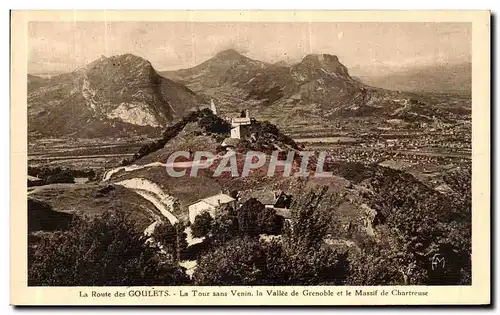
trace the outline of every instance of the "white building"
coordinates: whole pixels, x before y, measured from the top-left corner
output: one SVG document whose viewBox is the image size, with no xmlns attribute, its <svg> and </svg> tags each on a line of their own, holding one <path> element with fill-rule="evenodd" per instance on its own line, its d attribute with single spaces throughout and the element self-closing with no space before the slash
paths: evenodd
<svg viewBox="0 0 500 315">
<path fill-rule="evenodd" d="M 222 193 L 199 200 L 196 202 L 188 206 L 189 216 L 189 222 L 194 223 L 196 216 L 206 211 L 213 217 L 216 217 L 215 212 L 217 207 L 221 205 L 232 203 L 234 207 L 237 200 L 230 196 Z"/>
<path fill-rule="evenodd" d="M 241 139 L 242 135 L 244 136 L 248 135 L 246 133 L 247 127 L 244 127 L 251 125 L 251 121 L 250 117 L 249 112 L 247 109 L 245 112 L 245 117 L 232 118 L 231 121 L 231 138 L 236 139 Z"/>
</svg>

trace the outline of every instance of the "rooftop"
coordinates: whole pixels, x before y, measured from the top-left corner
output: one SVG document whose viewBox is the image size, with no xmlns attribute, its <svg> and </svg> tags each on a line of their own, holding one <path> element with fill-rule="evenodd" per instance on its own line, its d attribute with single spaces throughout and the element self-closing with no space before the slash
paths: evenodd
<svg viewBox="0 0 500 315">
<path fill-rule="evenodd" d="M 230 202 L 235 201 L 235 199 L 228 195 L 222 193 L 218 193 L 220 194 L 215 195 L 202 199 L 198 200 L 198 201 L 193 203 L 193 204 L 201 202 L 204 202 L 215 207 L 216 207 L 220 204 L 225 204 Z"/>
<path fill-rule="evenodd" d="M 232 118 L 231 122 L 233 125 L 236 124 L 246 124 L 244 125 L 248 124 L 251 124 L 251 122 L 250 118 L 246 117 L 242 118 L 238 117 L 239 118 Z"/>
<path fill-rule="evenodd" d="M 262 190 L 257 190 L 253 191 L 241 192 L 241 195 L 242 199 L 247 200 L 251 198 L 255 198 L 256 199 L 260 202 L 265 205 L 273 205 L 277 202 L 276 196 L 280 196 L 282 193 L 282 191 Z"/>
</svg>

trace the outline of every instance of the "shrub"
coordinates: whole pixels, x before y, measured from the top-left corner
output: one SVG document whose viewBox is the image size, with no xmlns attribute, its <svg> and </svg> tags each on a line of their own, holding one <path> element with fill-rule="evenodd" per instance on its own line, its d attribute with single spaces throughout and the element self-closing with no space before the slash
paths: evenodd
<svg viewBox="0 0 500 315">
<path fill-rule="evenodd" d="M 62 173 L 58 173 L 49 175 L 43 179 L 44 184 L 63 183 L 74 183 L 74 177 L 70 174 L 66 172 L 60 172 Z"/>
<path fill-rule="evenodd" d="M 185 250 L 187 247 L 186 233 L 184 232 L 185 228 L 184 224 L 179 222 L 174 225 L 167 223 L 163 223 L 158 225 L 151 236 L 162 245 L 162 247 L 169 256 L 174 260 L 179 260 L 181 252 Z"/>
<path fill-rule="evenodd" d="M 191 226 L 192 233 L 193 237 L 197 237 L 198 238 L 207 236 L 213 228 L 214 221 L 211 215 L 207 212 L 203 212 L 195 218 L 195 220 Z"/>
<path fill-rule="evenodd" d="M 266 254 L 264 249 L 257 240 L 248 238 L 236 238 L 219 247 L 205 255 L 199 261 L 198 266 L 193 275 L 193 280 L 195 285 L 251 285 L 260 284 L 265 281 L 266 271 Z"/>
</svg>

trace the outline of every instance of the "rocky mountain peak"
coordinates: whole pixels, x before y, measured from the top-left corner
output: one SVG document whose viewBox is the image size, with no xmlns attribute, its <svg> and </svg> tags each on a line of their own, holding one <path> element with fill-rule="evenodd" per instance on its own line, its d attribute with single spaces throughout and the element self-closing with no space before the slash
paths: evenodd
<svg viewBox="0 0 500 315">
<path fill-rule="evenodd" d="M 30 126 L 31 130 L 53 135 L 59 135 L 70 134 L 84 130 L 88 137 L 100 136 L 104 134 L 125 134 L 137 132 L 143 132 L 149 134 L 156 134 L 156 128 L 164 125 L 176 117 L 180 117 L 192 108 L 197 107 L 200 100 L 192 91 L 180 84 L 162 77 L 157 73 L 149 61 L 132 54 L 124 54 L 110 57 L 102 57 L 79 69 L 70 73 L 61 75 L 43 84 L 36 84 L 36 78 L 30 78 L 28 85 L 30 92 L 28 102 L 32 109 L 29 115 Z M 40 112 L 48 113 L 43 116 L 39 116 Z"/>
<path fill-rule="evenodd" d="M 229 49 L 227 50 L 221 51 L 216 54 L 215 57 L 215 58 L 227 60 L 227 59 L 232 60 L 245 59 L 247 58 L 234 49 Z"/>
<path fill-rule="evenodd" d="M 304 57 L 301 62 L 298 66 L 301 68 L 305 68 L 310 70 L 315 69 L 319 69 L 328 72 L 332 74 L 341 76 L 345 77 L 349 77 L 348 69 L 341 63 L 336 55 L 324 54 L 309 54 Z"/>
<path fill-rule="evenodd" d="M 309 54 L 305 56 L 302 61 L 307 61 L 326 62 L 333 62 L 340 63 L 338 58 L 336 55 L 326 54 Z"/>
<path fill-rule="evenodd" d="M 88 65 L 85 70 L 85 76 L 91 81 L 98 84 L 102 87 L 104 86 L 101 85 L 122 83 L 125 85 L 133 83 L 136 84 L 150 84 L 152 80 L 154 80 L 157 75 L 150 62 L 138 56 L 131 54 L 124 54 L 108 57 L 103 56 Z"/>
<path fill-rule="evenodd" d="M 117 69 L 121 67 L 126 68 L 142 68 L 140 67 L 152 68 L 151 63 L 143 58 L 132 54 L 125 54 L 121 55 L 116 55 L 109 57 L 102 56 L 89 64 L 86 70 L 99 69 L 101 70 L 107 67 L 113 67 Z"/>
</svg>

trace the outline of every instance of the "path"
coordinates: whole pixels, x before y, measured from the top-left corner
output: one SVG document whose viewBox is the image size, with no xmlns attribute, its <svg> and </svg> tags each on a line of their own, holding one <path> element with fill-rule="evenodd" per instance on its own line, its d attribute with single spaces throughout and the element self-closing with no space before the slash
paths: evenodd
<svg viewBox="0 0 500 315">
<path fill-rule="evenodd" d="M 134 178 L 132 179 L 124 180 L 116 183 L 116 184 L 130 189 L 141 196 L 145 199 L 152 203 L 170 222 L 173 225 L 179 221 L 171 211 L 174 207 L 175 202 L 175 198 L 163 192 L 163 190 L 155 183 L 143 178 Z"/>
</svg>

